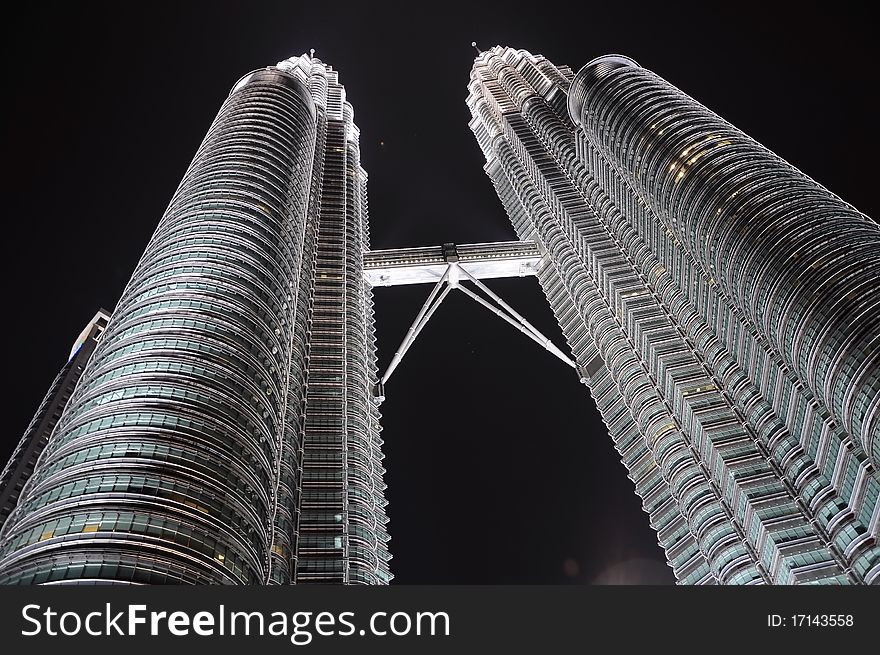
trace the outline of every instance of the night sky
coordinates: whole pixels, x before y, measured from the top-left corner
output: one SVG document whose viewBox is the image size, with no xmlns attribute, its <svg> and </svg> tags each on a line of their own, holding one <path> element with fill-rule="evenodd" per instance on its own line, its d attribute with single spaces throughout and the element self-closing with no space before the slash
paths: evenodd
<svg viewBox="0 0 880 655">
<path fill-rule="evenodd" d="M 483 158 L 467 125 L 466 89 L 476 41 L 483 49 L 499 44 L 523 48 L 576 70 L 593 57 L 613 51 L 628 55 L 684 90 L 868 215 L 878 217 L 875 173 L 877 39 L 865 8 L 844 15 L 835 3 L 814 9 L 801 2 L 786 9 L 735 2 L 715 8 L 676 2 L 643 11 L 632 3 L 572 3 L 569 7 L 541 1 L 524 10 L 509 2 L 435 5 L 432 11 L 372 3 L 174 3 L 157 9 L 150 3 L 32 5 L 27 14 L 5 14 L 3 73 L 4 342 L 7 376 L 0 454 L 4 463 L 83 326 L 101 306 L 112 309 L 197 147 L 234 82 L 247 72 L 315 48 L 316 55 L 339 70 L 361 132 L 362 162 L 368 173 L 373 248 L 511 240 L 516 237 L 482 168 Z M 393 571 L 398 583 L 671 583 L 674 579 L 592 402 L 570 368 L 461 294 L 450 294 L 387 384 L 383 414 Z M 430 287 L 377 288 L 375 298 L 380 366 L 384 370 Z M 493 281 L 491 287 L 565 350 L 564 340 L 534 278 Z"/>
</svg>

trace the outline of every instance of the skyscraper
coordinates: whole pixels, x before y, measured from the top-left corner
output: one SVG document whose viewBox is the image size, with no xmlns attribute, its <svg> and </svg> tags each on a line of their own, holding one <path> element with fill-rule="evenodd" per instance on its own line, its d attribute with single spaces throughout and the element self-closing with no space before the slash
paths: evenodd
<svg viewBox="0 0 880 655">
<path fill-rule="evenodd" d="M 378 413 L 373 397 L 376 369 L 370 289 L 362 277 L 362 253 L 368 246 L 366 176 L 359 162 L 358 129 L 335 70 L 307 54 L 246 75 L 233 88 L 204 139 L 127 286 L 16 507 L 1 530 L 0 583 L 150 582 L 155 583 L 385 583 L 389 581 Z"/>
<path fill-rule="evenodd" d="M 68 360 L 59 372 L 0 475 L 0 528 L 16 505 L 23 486 L 33 473 L 36 462 L 48 442 L 49 438 L 63 411 L 83 371 L 101 336 L 109 318 L 109 314 L 104 310 L 99 310 L 82 331 L 72 347 Z"/>
<path fill-rule="evenodd" d="M 451 289 L 460 290 L 564 362 L 588 386 L 678 580 L 686 584 L 880 583 L 880 294 L 880 232 L 878 225 L 675 88 L 624 56 L 602 56 L 575 72 L 522 50 L 496 47 L 476 57 L 467 102 L 488 173 L 521 241 L 369 251 L 366 174 L 360 164 L 357 127 L 336 72 L 313 56 L 296 57 L 244 76 L 233 88 L 205 137 L 110 319 L 87 327 L 85 345 L 59 379 L 0 481 L 12 490 L 0 536 L 0 583 L 81 583 L 384 584 L 390 580 L 378 407 L 389 377 Z M 377 374 L 371 286 L 435 284 L 383 376 Z M 572 350 L 568 356 L 479 279 L 536 275 Z"/>
<path fill-rule="evenodd" d="M 520 239 L 537 241 L 546 255 L 537 275 L 679 582 L 707 584 L 880 583 L 880 477 L 880 293 L 880 231 L 877 224 L 674 87 L 626 57 L 611 55 L 592 60 L 577 73 L 522 50 L 496 47 L 477 56 L 469 85 L 470 126 L 485 156 L 486 169 Z"/>
</svg>

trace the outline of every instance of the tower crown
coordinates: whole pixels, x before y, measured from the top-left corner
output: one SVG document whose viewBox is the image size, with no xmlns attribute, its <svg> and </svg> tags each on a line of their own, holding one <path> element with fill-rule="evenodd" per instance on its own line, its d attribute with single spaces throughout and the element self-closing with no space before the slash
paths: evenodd
<svg viewBox="0 0 880 655">
<path fill-rule="evenodd" d="M 623 55 L 615 54 L 608 54 L 596 58 L 587 63 L 579 70 L 572 83 L 569 91 L 568 104 L 569 113 L 572 120 L 576 125 L 580 125 L 580 115 L 588 90 L 599 80 L 607 76 L 619 68 L 632 67 L 640 68 L 639 64 L 632 59 Z"/>
</svg>

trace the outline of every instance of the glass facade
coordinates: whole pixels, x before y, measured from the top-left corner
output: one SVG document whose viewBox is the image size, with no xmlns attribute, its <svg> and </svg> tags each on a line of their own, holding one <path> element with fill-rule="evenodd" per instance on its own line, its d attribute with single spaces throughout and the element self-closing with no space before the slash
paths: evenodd
<svg viewBox="0 0 880 655">
<path fill-rule="evenodd" d="M 495 47 L 476 58 L 469 87 L 470 126 L 487 160 L 485 168 L 521 240 L 537 240 L 547 255 L 540 281 L 679 582 L 709 584 L 880 583 L 880 481 L 876 468 L 880 453 L 880 297 L 875 293 L 880 264 L 880 233 L 878 225 L 650 71 L 614 54 L 590 62 L 578 74 L 522 50 Z"/>
<path fill-rule="evenodd" d="M 335 70 L 305 54 L 245 76 L 234 86 L 193 160 L 125 290 L 110 321 L 0 537 L 0 583 L 200 583 L 385 582 L 389 581 L 378 415 L 367 394 L 375 380 L 371 296 L 358 267 L 367 246 L 366 175 L 359 165 L 356 127 Z M 332 299 L 335 309 L 325 314 L 324 305 Z"/>
</svg>

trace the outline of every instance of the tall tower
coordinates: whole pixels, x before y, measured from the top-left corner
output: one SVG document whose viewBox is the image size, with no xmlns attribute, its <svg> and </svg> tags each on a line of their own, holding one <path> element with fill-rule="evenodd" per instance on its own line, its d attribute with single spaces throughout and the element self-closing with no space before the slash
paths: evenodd
<svg viewBox="0 0 880 655">
<path fill-rule="evenodd" d="M 359 163 L 358 131 L 335 70 L 305 54 L 244 76 L 233 88 L 204 139 L 127 286 L 16 507 L 0 533 L 0 583 L 287 583 L 302 582 L 381 583 L 389 581 L 378 414 L 371 395 L 376 375 L 370 288 L 362 279 L 362 251 L 368 247 L 366 175 Z"/>
<path fill-rule="evenodd" d="M 880 293 L 880 231 L 877 224 L 662 79 L 625 57 L 610 55 L 593 60 L 577 73 L 522 50 L 496 47 L 477 56 L 469 85 L 470 126 L 485 156 L 487 171 L 520 239 L 537 241 L 546 255 L 537 275 L 679 582 L 709 584 L 880 583 L 880 476 Z"/>
</svg>

